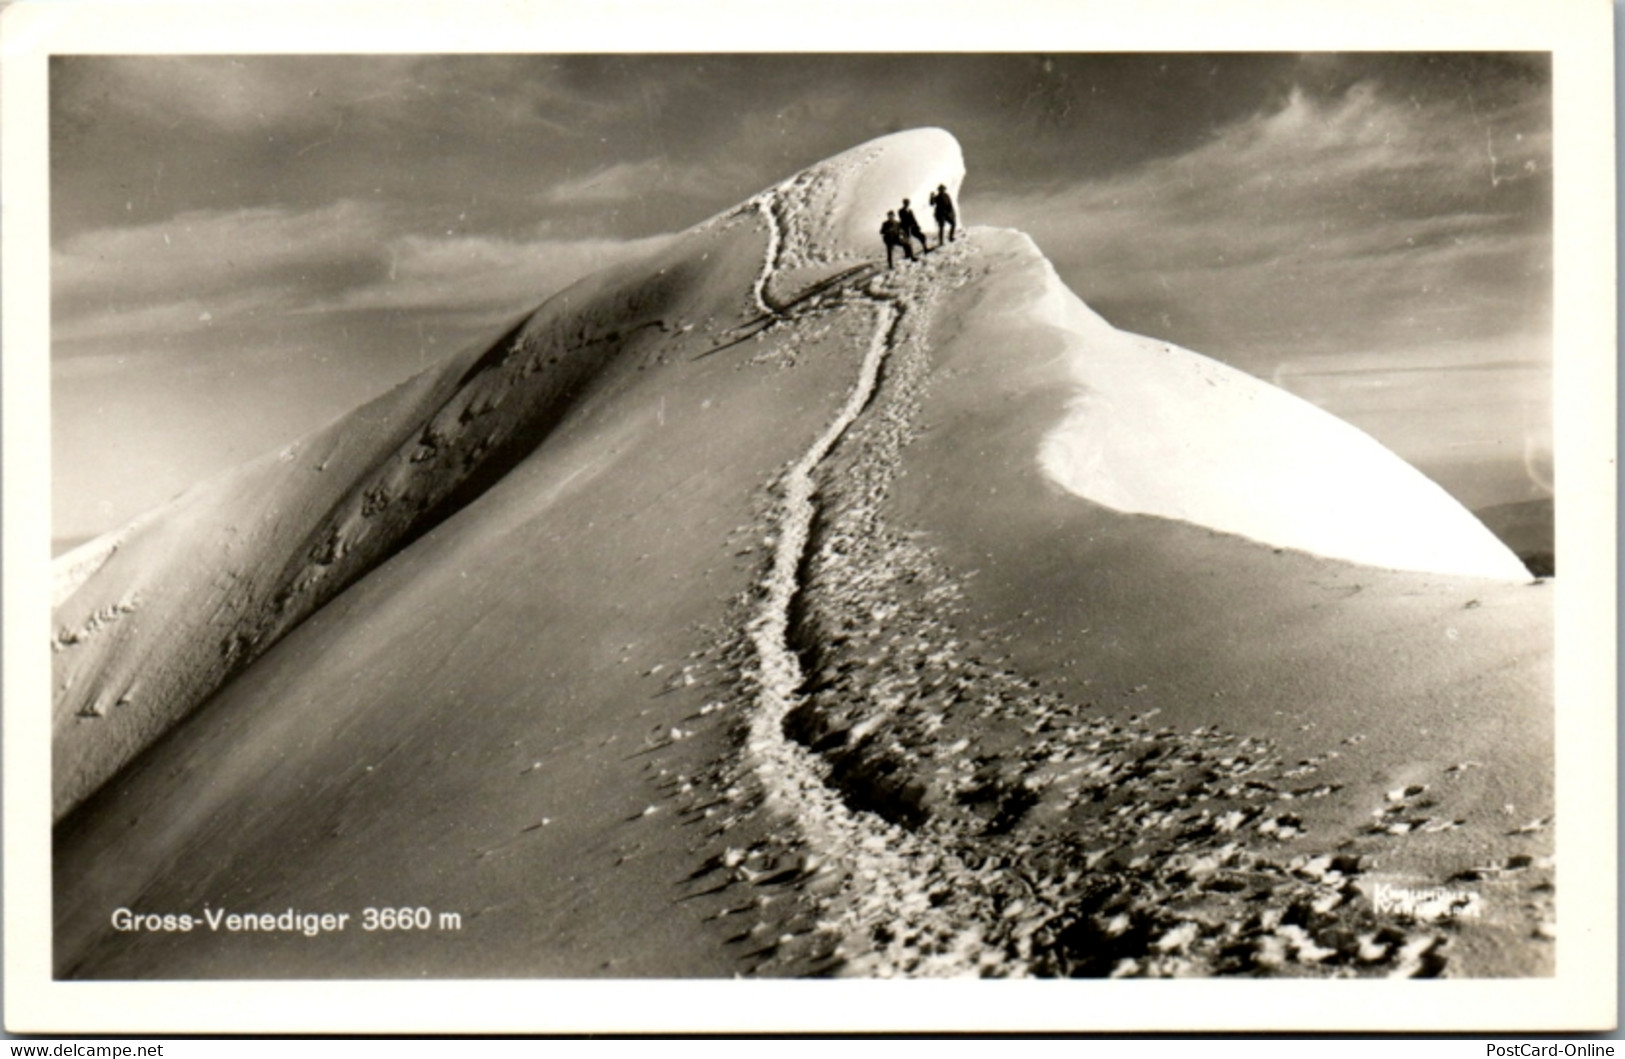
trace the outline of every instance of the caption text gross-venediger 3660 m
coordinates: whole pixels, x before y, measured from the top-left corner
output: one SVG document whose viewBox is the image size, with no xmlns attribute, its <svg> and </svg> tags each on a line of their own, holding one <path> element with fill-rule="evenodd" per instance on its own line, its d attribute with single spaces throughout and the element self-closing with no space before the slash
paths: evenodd
<svg viewBox="0 0 1625 1059">
<path fill-rule="evenodd" d="M 115 908 L 110 917 L 112 929 L 125 933 L 148 932 L 162 933 L 189 932 L 198 929 L 229 933 L 298 933 L 310 937 L 345 931 L 354 924 L 364 931 L 458 931 L 462 926 L 461 913 L 438 911 L 420 907 L 366 907 L 356 916 L 348 912 L 303 912 L 291 908 L 279 913 L 237 913 L 206 907 L 202 913 L 140 913 L 125 907 Z"/>
</svg>

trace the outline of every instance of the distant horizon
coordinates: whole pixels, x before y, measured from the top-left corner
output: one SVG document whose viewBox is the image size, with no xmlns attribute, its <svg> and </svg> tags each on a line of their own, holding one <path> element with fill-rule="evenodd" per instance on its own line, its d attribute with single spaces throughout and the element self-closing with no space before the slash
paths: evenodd
<svg viewBox="0 0 1625 1059">
<path fill-rule="evenodd" d="M 1366 430 L 1474 509 L 1551 494 L 1551 90 L 1548 58 L 1534 54 L 1074 54 L 1060 55 L 758 55 L 55 57 L 51 61 L 53 539 L 85 539 L 115 527 L 196 482 L 322 425 L 458 348 L 484 340 L 572 280 L 723 210 L 820 159 L 892 130 L 931 125 L 955 134 L 965 151 L 964 221 L 1026 230 L 1075 292 L 1117 327 L 1177 343 L 1276 383 Z"/>
</svg>

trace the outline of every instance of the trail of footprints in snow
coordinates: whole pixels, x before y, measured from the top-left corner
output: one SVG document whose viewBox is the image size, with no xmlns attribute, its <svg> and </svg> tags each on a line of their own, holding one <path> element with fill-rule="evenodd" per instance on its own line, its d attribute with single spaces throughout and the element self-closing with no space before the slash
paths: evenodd
<svg viewBox="0 0 1625 1059">
<path fill-rule="evenodd" d="M 961 244 L 936 268 L 881 274 L 808 310 L 868 303 L 876 318 L 858 383 L 831 426 L 781 480 L 766 539 L 772 562 L 743 634 L 723 652 L 746 696 L 742 759 L 675 785 L 692 819 L 709 821 L 708 855 L 690 879 L 712 893 L 742 884 L 756 896 L 718 913 L 757 921 L 728 940 L 745 945 L 755 973 L 1059 975 L 1332 974 L 1436 975 L 1447 967 L 1450 922 L 1375 912 L 1362 885 L 1373 864 L 1370 852 L 1298 852 L 1307 828 L 1292 802 L 1330 796 L 1339 786 L 1311 780 L 1337 750 L 1284 765 L 1265 742 L 1206 727 L 1187 732 L 1152 725 L 1156 710 L 1116 722 L 1036 688 L 967 650 L 954 631 L 960 588 L 925 547 L 884 524 L 882 502 L 911 432 L 929 362 L 917 336 L 950 267 L 962 268 L 974 251 Z M 799 327 L 811 316 L 774 308 L 767 292 L 777 265 L 794 257 L 793 222 L 779 199 L 758 203 L 773 233 L 756 296 L 764 309 Z M 1404 787 L 1377 812 L 1380 836 L 1444 829 Z M 764 807 L 793 821 L 800 833 L 729 844 L 730 829 Z M 1535 934 L 1550 937 L 1549 909 L 1530 908 L 1544 917 Z M 1515 858 L 1498 870 L 1518 871 L 1537 862 Z"/>
</svg>

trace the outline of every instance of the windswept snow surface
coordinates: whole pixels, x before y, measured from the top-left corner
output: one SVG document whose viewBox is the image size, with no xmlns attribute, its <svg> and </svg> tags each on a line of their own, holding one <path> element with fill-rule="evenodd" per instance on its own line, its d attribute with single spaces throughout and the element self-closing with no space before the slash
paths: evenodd
<svg viewBox="0 0 1625 1059">
<path fill-rule="evenodd" d="M 1073 493 L 1117 510 L 1177 519 L 1269 544 L 1376 567 L 1527 581 L 1531 575 L 1513 553 L 1452 496 L 1368 435 L 1295 396 L 1209 358 L 1163 342 L 1115 330 L 1063 285 L 1051 266 L 1038 314 L 1066 336 L 1068 362 L 1078 388 L 1065 418 L 1046 438 L 1039 458 L 1052 479 Z"/>
<path fill-rule="evenodd" d="M 56 843 L 55 966 L 64 978 L 303 976 L 1436 974 L 1457 966 L 1529 973 L 1535 916 L 1548 928 L 1550 864 L 1541 823 L 1508 839 L 1469 826 L 1486 805 L 1548 815 L 1546 592 L 1520 585 L 1418 575 L 1317 558 L 1336 512 L 1306 522 L 1282 498 L 1337 493 L 1322 467 L 1261 449 L 1332 447 L 1345 472 L 1408 481 L 1398 460 L 1352 442 L 1329 417 L 1199 357 L 1115 331 L 1072 298 L 1025 235 L 983 229 L 887 270 L 876 228 L 886 211 L 943 183 L 957 195 L 965 164 L 950 135 L 925 129 L 883 138 L 819 163 L 632 261 L 565 290 L 487 348 L 472 348 L 318 433 L 187 495 L 70 558 L 56 615 L 58 811 Z M 459 913 L 458 935 L 333 935 L 316 943 L 108 931 L 108 908 L 357 908 L 383 901 Z M 1499 841 L 1506 880 L 1484 882 L 1487 930 L 1457 947 L 1457 924 L 1409 923 L 1372 911 L 1363 888 L 1481 870 Z M 1361 495 L 1414 532 L 1437 518 L 1372 481 Z M 1234 522 L 1260 496 L 1271 497 L 1256 536 Z"/>
</svg>

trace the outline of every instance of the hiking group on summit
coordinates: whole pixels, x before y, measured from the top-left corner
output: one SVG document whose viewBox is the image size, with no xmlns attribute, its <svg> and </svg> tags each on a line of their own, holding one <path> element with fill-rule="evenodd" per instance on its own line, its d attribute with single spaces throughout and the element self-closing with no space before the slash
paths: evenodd
<svg viewBox="0 0 1625 1059">
<path fill-rule="evenodd" d="M 889 212 L 879 231 L 886 246 L 888 269 L 892 267 L 893 248 L 901 246 L 908 261 L 915 260 L 912 243 L 916 238 L 920 242 L 922 254 L 930 250 L 928 240 L 910 206 L 910 200 L 905 197 L 899 210 Z M 938 189 L 930 194 L 929 199 L 938 228 L 938 248 L 946 241 L 955 240 L 957 229 L 957 219 L 954 205 L 945 185 L 939 184 Z"/>
</svg>

